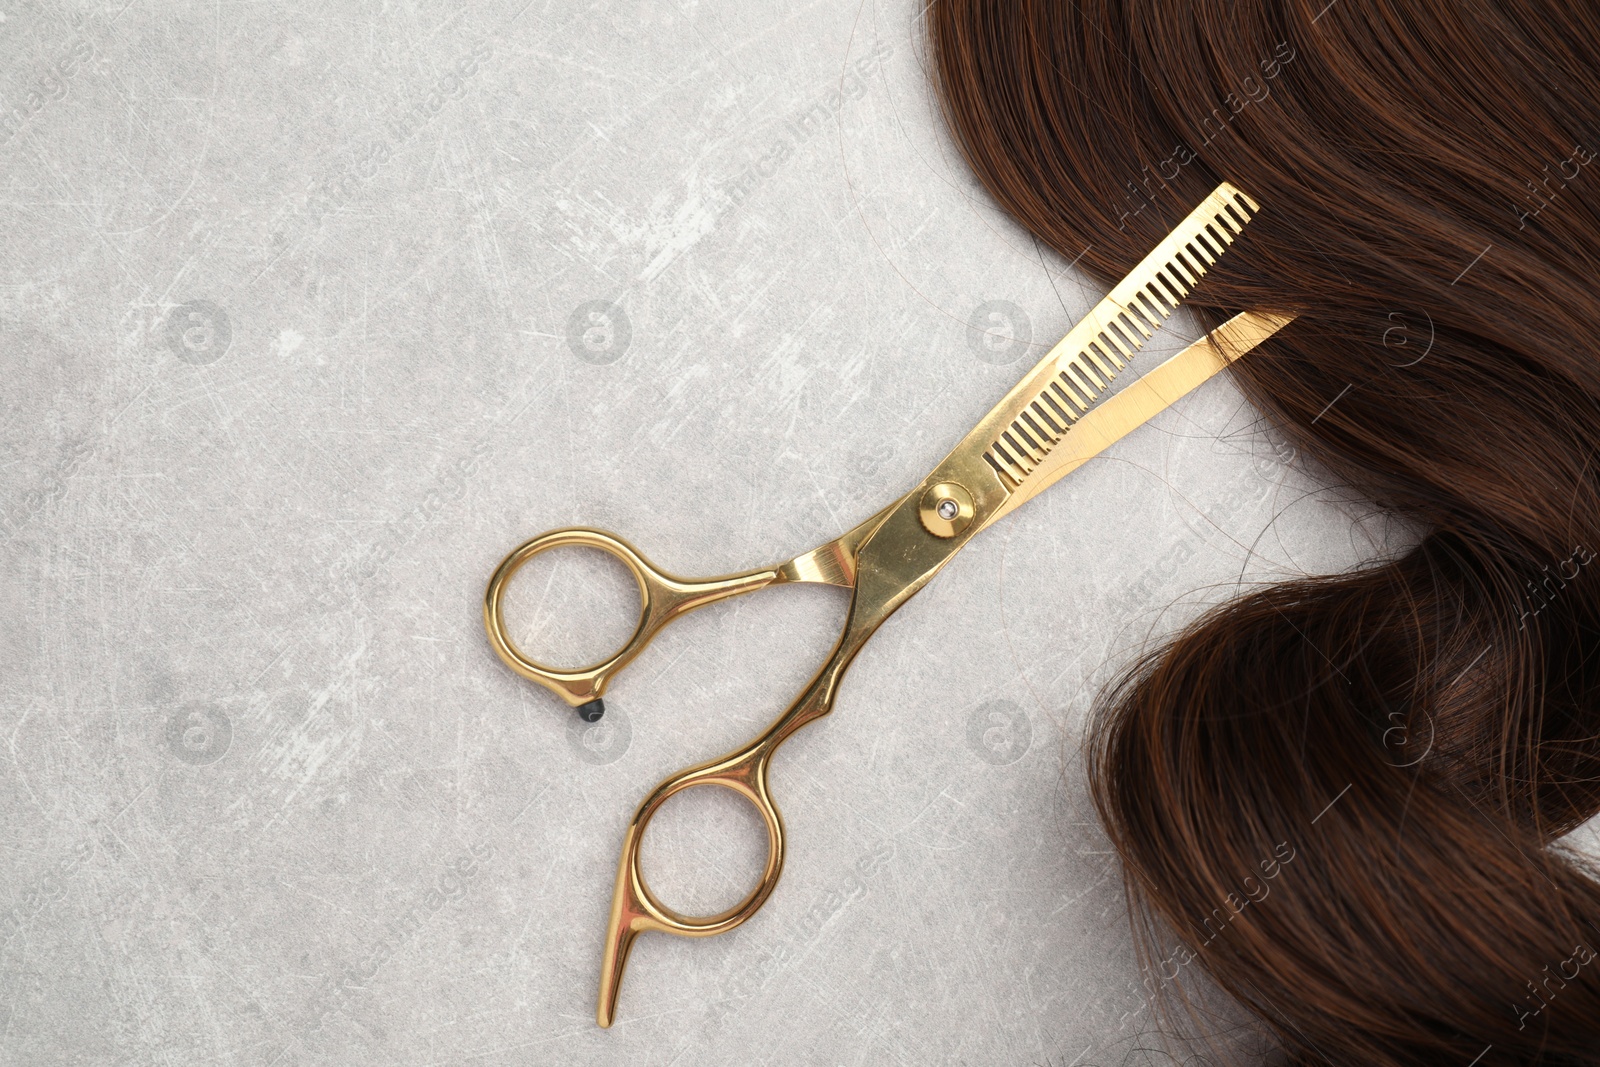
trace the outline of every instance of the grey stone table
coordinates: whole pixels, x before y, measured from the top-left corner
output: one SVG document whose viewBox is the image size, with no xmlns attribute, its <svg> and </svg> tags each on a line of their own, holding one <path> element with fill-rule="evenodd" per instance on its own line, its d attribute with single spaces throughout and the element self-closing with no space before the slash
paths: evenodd
<svg viewBox="0 0 1600 1067">
<path fill-rule="evenodd" d="M 1217 380 L 978 541 L 874 639 L 851 672 L 836 715 L 795 737 L 774 770 L 793 845 L 780 889 L 754 921 L 719 939 L 641 939 L 610 1032 L 592 1021 L 600 951 L 620 834 L 633 807 L 659 776 L 744 741 L 794 694 L 831 643 L 845 603 L 835 589 L 783 588 L 691 616 L 624 673 L 593 727 L 502 666 L 483 640 L 479 597 L 497 560 L 523 537 L 560 524 L 606 525 L 679 573 L 718 573 L 784 559 L 854 524 L 915 481 L 1099 293 L 999 214 L 960 166 L 929 91 L 919 3 L 829 0 L 783 11 L 731 0 L 616 3 L 112 5 L 0 2 L 0 664 L 0 1061 L 9 1064 L 1056 1064 L 1121 1062 L 1147 1029 L 1116 865 L 1085 801 L 1078 751 L 1096 690 L 1161 634 L 1251 582 L 1348 566 L 1405 542 L 1406 532 L 1336 491 L 1266 431 L 1229 381 Z M 691 794 L 657 820 L 645 859 L 665 897 L 688 910 L 726 906 L 753 882 L 765 842 L 735 798 Z M 577 550 L 530 567 L 512 590 L 519 639 L 560 660 L 579 660 L 626 636 L 634 593 L 616 567 Z M 1141 366 L 1193 335 L 1182 317 Z"/>
</svg>

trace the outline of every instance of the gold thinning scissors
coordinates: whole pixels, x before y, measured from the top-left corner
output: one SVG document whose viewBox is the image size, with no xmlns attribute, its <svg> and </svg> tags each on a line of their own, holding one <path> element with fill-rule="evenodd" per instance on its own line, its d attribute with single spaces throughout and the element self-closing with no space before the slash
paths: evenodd
<svg viewBox="0 0 1600 1067">
<path fill-rule="evenodd" d="M 846 623 L 828 658 L 800 696 L 764 732 L 733 752 L 665 778 L 640 804 L 627 828 L 618 869 L 601 973 L 597 1022 L 610 1027 L 629 951 L 637 935 L 650 929 L 686 936 L 707 936 L 735 929 L 759 910 L 777 885 L 784 861 L 784 827 L 770 792 L 769 769 L 774 752 L 795 730 L 831 712 L 841 681 L 855 656 L 883 622 L 918 591 L 975 535 L 1126 435 L 1292 320 L 1290 315 L 1242 312 L 1112 396 L 1101 399 L 1111 380 L 1176 307 L 1260 208 L 1248 197 L 1224 182 L 1186 218 L 1016 385 L 914 489 L 842 536 L 781 565 L 701 581 L 676 577 L 657 568 L 623 538 L 589 527 L 557 529 L 522 543 L 503 560 L 486 586 L 484 614 L 489 641 L 508 667 L 557 693 L 589 722 L 602 716 L 605 686 L 673 619 L 704 605 L 778 584 L 811 581 L 853 590 Z M 561 546 L 595 547 L 621 558 L 637 582 L 642 603 L 637 626 L 622 650 L 597 664 L 571 671 L 546 667 L 523 655 L 506 633 L 501 604 L 508 581 L 534 555 Z M 683 916 L 655 898 L 640 868 L 640 841 L 653 815 L 674 793 L 703 784 L 729 788 L 754 803 L 765 821 L 769 851 L 759 883 L 743 901 L 717 915 Z"/>
</svg>

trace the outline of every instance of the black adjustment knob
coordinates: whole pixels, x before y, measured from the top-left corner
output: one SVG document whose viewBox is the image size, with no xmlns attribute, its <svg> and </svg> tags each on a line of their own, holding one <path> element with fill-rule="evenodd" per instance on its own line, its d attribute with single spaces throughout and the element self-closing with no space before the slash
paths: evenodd
<svg viewBox="0 0 1600 1067">
<path fill-rule="evenodd" d="M 584 722 L 591 723 L 599 721 L 604 713 L 604 704 L 602 699 L 597 698 L 575 708 L 578 715 Z"/>
</svg>

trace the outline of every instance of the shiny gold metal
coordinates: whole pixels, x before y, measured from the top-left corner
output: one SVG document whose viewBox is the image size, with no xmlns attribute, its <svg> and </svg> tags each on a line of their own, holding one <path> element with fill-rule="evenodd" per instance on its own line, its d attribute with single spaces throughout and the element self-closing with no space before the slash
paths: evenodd
<svg viewBox="0 0 1600 1067">
<path fill-rule="evenodd" d="M 853 594 L 843 630 L 827 660 L 793 704 L 757 737 L 733 752 L 670 776 L 655 787 L 637 808 L 624 835 L 602 965 L 596 1021 L 611 1026 L 627 958 L 637 936 L 649 929 L 693 937 L 730 931 L 753 915 L 773 892 L 782 869 L 785 845 L 782 818 L 769 790 L 770 759 L 787 737 L 832 710 L 840 682 L 857 653 L 882 623 L 925 585 L 972 537 L 1118 440 L 1292 320 L 1292 316 L 1243 313 L 1109 398 L 1100 400 L 1112 379 L 1259 209 L 1250 199 L 1224 182 L 1042 359 L 919 484 L 894 503 L 837 539 L 777 567 L 697 581 L 672 576 L 654 567 L 627 542 L 603 531 L 580 528 L 553 531 L 520 545 L 498 566 L 485 593 L 484 618 L 491 645 L 514 671 L 553 690 L 574 707 L 599 697 L 610 680 L 673 618 L 719 599 L 786 582 L 818 582 L 850 588 Z M 565 544 L 597 548 L 620 557 L 638 583 L 642 605 L 634 633 L 618 654 L 588 667 L 566 671 L 538 664 L 516 649 L 505 630 L 501 604 L 506 583 L 528 557 Z M 754 804 L 768 829 L 768 855 L 760 880 L 744 901 L 714 916 L 681 915 L 655 898 L 640 867 L 640 841 L 651 819 L 668 798 L 686 789 L 712 785 L 730 789 Z"/>
<path fill-rule="evenodd" d="M 670 620 L 689 611 L 724 598 L 761 589 L 779 579 L 775 568 L 698 581 L 681 579 L 657 569 L 625 540 L 605 531 L 587 528 L 566 528 L 548 532 L 519 545 L 497 566 L 485 593 L 484 620 L 491 645 L 507 665 L 524 677 L 544 685 L 575 707 L 601 697 L 611 677 L 634 658 Z M 575 546 L 594 548 L 616 555 L 629 569 L 637 583 L 641 604 L 636 629 L 620 651 L 608 658 L 583 668 L 563 669 L 541 665 L 522 653 L 511 639 L 504 625 L 502 602 L 508 582 L 527 561 L 544 550 Z"/>
<path fill-rule="evenodd" d="M 1076 424 L 1061 444 L 997 510 L 989 521 L 993 522 L 1016 509 L 1144 423 L 1292 321 L 1293 315 L 1255 312 L 1236 315 L 1206 337 L 1195 342 L 1100 403 Z"/>
<path fill-rule="evenodd" d="M 854 583 L 854 550 L 882 513 L 836 539 L 777 567 L 697 580 L 679 578 L 657 568 L 628 542 L 606 531 L 583 527 L 554 529 L 522 543 L 503 559 L 491 577 L 484 596 L 484 621 L 490 644 L 505 663 L 517 673 L 550 689 L 574 708 L 601 697 L 612 677 L 641 652 L 670 621 L 690 611 L 725 598 L 752 592 L 773 584 L 818 583 L 851 587 Z M 509 580 L 536 554 L 559 547 L 588 547 L 608 552 L 622 561 L 634 578 L 640 595 L 640 611 L 634 632 L 621 649 L 608 658 L 582 668 L 560 668 L 539 664 L 516 647 L 505 626 L 502 603 Z"/>
<path fill-rule="evenodd" d="M 972 496 L 963 486 L 953 483 L 940 483 L 929 488 L 922 496 L 919 507 L 919 518 L 925 530 L 941 538 L 951 538 L 966 528 L 971 522 L 975 514 L 975 508 Z"/>
</svg>

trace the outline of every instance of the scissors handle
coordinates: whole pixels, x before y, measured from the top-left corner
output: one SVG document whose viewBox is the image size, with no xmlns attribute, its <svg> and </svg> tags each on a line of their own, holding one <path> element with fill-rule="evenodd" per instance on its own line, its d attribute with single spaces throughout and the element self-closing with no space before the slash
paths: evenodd
<svg viewBox="0 0 1600 1067">
<path fill-rule="evenodd" d="M 596 1018 L 601 1027 L 609 1027 L 614 1019 L 619 990 L 631 947 L 639 934 L 651 930 L 694 937 L 722 934 L 742 924 L 762 907 L 779 882 L 785 851 L 783 819 L 769 791 L 768 775 L 771 758 L 783 741 L 801 727 L 831 712 L 839 682 L 852 659 L 880 620 L 875 619 L 864 625 L 848 626 L 826 664 L 790 708 L 753 741 L 721 758 L 684 770 L 663 780 L 640 804 L 627 828 L 617 874 L 603 962 Z M 686 916 L 660 902 L 650 890 L 640 864 L 640 845 L 648 824 L 668 798 L 687 789 L 712 785 L 730 789 L 751 802 L 762 816 L 768 835 L 768 857 L 757 885 L 739 904 L 709 917 Z"/>
<path fill-rule="evenodd" d="M 794 703 L 755 739 L 723 757 L 665 778 L 641 803 L 627 828 L 618 869 L 601 976 L 597 1022 L 607 1028 L 614 1018 L 618 993 L 631 946 L 639 933 L 654 930 L 685 936 L 706 936 L 728 932 L 758 912 L 778 884 L 784 857 L 783 821 L 768 788 L 770 760 L 780 745 L 797 730 L 831 712 L 842 679 L 861 648 L 898 607 L 915 594 L 976 531 L 974 527 L 946 541 L 929 536 L 919 518 L 920 489 L 890 505 L 849 535 L 853 589 L 848 617 L 830 655 Z M 647 825 L 667 799 L 684 789 L 711 784 L 734 790 L 756 806 L 768 830 L 768 857 L 758 885 L 739 904 L 714 916 L 687 917 L 660 903 L 651 892 L 640 865 L 640 845 Z"/>
<path fill-rule="evenodd" d="M 714 601 L 759 590 L 779 579 L 778 569 L 763 569 L 703 580 L 690 580 L 673 576 L 654 566 L 628 542 L 606 531 L 581 526 L 551 530 L 519 545 L 504 558 L 491 577 L 485 593 L 484 620 L 489 642 L 503 661 L 518 674 L 543 685 L 580 710 L 598 703 L 612 677 L 638 655 L 671 620 Z M 600 549 L 620 559 L 634 577 L 640 596 L 640 610 L 635 630 L 621 649 L 609 657 L 585 667 L 565 669 L 540 664 L 523 653 L 512 640 L 505 626 L 502 602 L 508 582 L 527 561 L 539 553 L 567 545 Z M 596 719 L 603 704 L 594 708 Z"/>
</svg>

